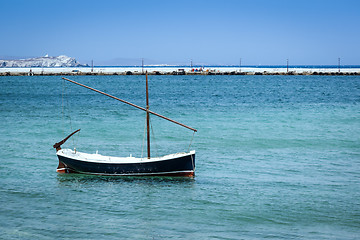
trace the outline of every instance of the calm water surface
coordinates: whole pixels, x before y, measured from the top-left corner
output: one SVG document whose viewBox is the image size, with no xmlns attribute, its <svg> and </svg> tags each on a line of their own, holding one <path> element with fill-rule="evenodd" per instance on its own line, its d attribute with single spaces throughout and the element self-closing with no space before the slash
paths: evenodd
<svg viewBox="0 0 360 240">
<path fill-rule="evenodd" d="M 0 238 L 5 239 L 199 239 L 358 239 L 360 232 L 360 76 L 150 76 L 150 109 L 198 129 L 190 148 L 196 150 L 196 175 L 195 179 L 160 177 L 107 177 L 56 173 L 57 159 L 52 145 L 74 130 L 81 127 L 81 132 L 66 143 L 67 147 L 90 153 L 98 150 L 100 154 L 120 156 L 141 156 L 143 149 L 145 114 L 141 111 L 62 80 L 59 76 L 45 77 L 0 77 Z M 73 76 L 72 79 L 99 89 L 141 106 L 145 106 L 145 76 Z M 188 150 L 193 135 L 191 131 L 152 116 L 153 136 L 152 156 Z"/>
</svg>

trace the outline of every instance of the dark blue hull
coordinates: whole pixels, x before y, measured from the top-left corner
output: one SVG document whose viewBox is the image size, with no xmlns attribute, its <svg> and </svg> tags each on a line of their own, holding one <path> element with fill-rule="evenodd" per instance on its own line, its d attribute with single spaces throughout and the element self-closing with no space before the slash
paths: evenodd
<svg viewBox="0 0 360 240">
<path fill-rule="evenodd" d="M 64 164 L 67 169 L 71 172 L 90 174 L 103 175 L 126 175 L 130 176 L 139 175 L 164 175 L 193 176 L 195 169 L 195 154 L 191 154 L 186 156 L 165 160 L 149 162 L 133 163 L 103 163 L 83 161 L 62 156 L 58 155 L 59 161 Z"/>
</svg>

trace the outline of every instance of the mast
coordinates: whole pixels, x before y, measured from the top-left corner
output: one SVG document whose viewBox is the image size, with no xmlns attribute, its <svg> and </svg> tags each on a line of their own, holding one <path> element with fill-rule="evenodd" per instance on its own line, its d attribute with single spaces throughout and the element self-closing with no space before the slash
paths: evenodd
<svg viewBox="0 0 360 240">
<path fill-rule="evenodd" d="M 149 102 L 148 85 L 148 79 L 147 70 L 146 72 L 146 113 L 147 129 L 147 147 L 148 159 L 150 159 L 150 129 L 149 122 L 150 118 L 149 109 Z"/>
<path fill-rule="evenodd" d="M 83 87 L 99 93 L 114 99 L 122 102 L 126 104 L 130 105 L 139 109 L 147 112 L 157 116 L 174 123 L 189 129 L 195 132 L 197 132 L 197 130 L 188 126 L 171 119 L 156 113 L 148 109 L 141 107 L 129 102 L 116 97 L 98 90 L 87 86 L 83 84 L 77 82 L 63 77 L 62 79 L 73 83 Z"/>
</svg>

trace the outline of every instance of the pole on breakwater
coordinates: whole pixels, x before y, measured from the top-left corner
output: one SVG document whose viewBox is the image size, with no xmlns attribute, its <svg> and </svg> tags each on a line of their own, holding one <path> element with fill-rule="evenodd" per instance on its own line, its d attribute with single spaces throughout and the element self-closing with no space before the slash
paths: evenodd
<svg viewBox="0 0 360 240">
<path fill-rule="evenodd" d="M 239 67 L 240 68 L 239 70 L 241 73 L 241 64 L 242 58 L 240 58 L 240 62 Z"/>
<path fill-rule="evenodd" d="M 287 59 L 287 74 L 288 72 L 288 65 L 289 59 Z"/>
<path fill-rule="evenodd" d="M 144 59 L 142 57 L 142 75 L 144 72 Z"/>
<path fill-rule="evenodd" d="M 340 74 L 340 56 L 338 59 L 338 71 Z"/>
</svg>

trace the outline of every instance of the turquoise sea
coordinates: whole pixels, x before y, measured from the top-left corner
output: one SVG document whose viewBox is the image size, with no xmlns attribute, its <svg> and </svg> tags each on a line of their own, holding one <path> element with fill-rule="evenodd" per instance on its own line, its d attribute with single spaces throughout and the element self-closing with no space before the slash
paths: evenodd
<svg viewBox="0 0 360 240">
<path fill-rule="evenodd" d="M 64 145 L 80 151 L 107 155 L 140 157 L 143 151 L 145 115 L 142 111 L 62 80 L 60 76 L 34 76 L 30 77 L 0 77 L 0 239 L 296 239 L 360 239 L 360 76 L 149 76 L 150 104 L 151 110 L 198 129 L 192 142 L 193 132 L 154 116 L 150 119 L 153 127 L 152 155 L 161 155 L 189 150 L 196 150 L 196 178 L 146 177 L 109 177 L 55 173 L 58 162 L 52 145 L 80 127 L 80 132 Z M 74 76 L 69 78 L 145 107 L 145 76 Z"/>
</svg>

